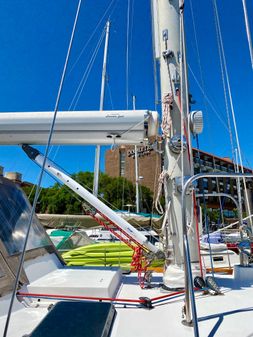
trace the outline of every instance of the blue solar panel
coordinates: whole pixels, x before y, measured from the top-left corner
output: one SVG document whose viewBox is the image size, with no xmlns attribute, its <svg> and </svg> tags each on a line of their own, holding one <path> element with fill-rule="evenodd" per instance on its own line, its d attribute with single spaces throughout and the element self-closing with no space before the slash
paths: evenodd
<svg viewBox="0 0 253 337">
<path fill-rule="evenodd" d="M 115 314 L 115 310 L 112 304 L 99 302 L 57 302 L 47 315 L 35 329 L 29 337 L 105 337 L 109 336 L 110 331 Z"/>
</svg>

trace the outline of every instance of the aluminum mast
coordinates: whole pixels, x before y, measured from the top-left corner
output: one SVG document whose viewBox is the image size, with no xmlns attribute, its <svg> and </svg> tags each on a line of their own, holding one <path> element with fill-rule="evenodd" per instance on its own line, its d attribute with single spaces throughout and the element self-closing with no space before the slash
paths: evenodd
<svg viewBox="0 0 253 337">
<path fill-rule="evenodd" d="M 155 52 L 156 57 L 160 65 L 160 78 L 161 94 L 163 117 L 164 122 L 162 126 L 163 134 L 165 142 L 164 167 L 168 177 L 166 182 L 167 194 L 166 204 L 170 204 L 170 208 L 168 214 L 168 226 L 170 234 L 169 243 L 172 249 L 167 256 L 170 255 L 166 270 L 164 274 L 164 283 L 170 288 L 184 287 L 183 233 L 182 220 L 182 185 L 186 177 L 192 175 L 190 142 L 185 140 L 189 130 L 188 129 L 189 107 L 188 100 L 186 68 L 185 67 L 186 63 L 184 50 L 183 15 L 184 2 L 179 0 L 152 0 L 153 20 L 153 29 Z M 197 249 L 197 238 L 193 222 L 193 205 L 191 193 L 188 193 L 186 200 L 187 219 L 192 231 L 189 238 L 191 261 L 196 263 L 193 267 L 193 273 L 194 275 L 199 273 L 198 267 L 199 257 Z M 181 112 L 183 117 L 181 121 Z"/>
<path fill-rule="evenodd" d="M 101 112 L 104 108 L 104 94 L 105 90 L 106 72 L 107 63 L 108 47 L 109 37 L 110 23 L 111 22 L 107 21 L 106 26 L 106 35 L 105 39 L 104 56 L 103 60 L 102 77 L 101 87 L 100 104 L 100 110 Z M 99 177 L 100 163 L 100 155 L 101 157 L 100 150 L 100 145 L 97 145 L 96 148 L 95 156 L 94 173 L 93 189 L 93 193 L 96 197 L 98 194 Z"/>
</svg>

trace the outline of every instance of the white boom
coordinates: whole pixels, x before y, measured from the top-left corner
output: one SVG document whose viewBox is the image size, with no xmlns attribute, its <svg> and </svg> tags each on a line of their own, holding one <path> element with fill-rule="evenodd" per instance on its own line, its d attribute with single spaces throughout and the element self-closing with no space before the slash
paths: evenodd
<svg viewBox="0 0 253 337">
<path fill-rule="evenodd" d="M 132 238 L 149 251 L 155 253 L 159 253 L 159 249 L 154 245 L 148 241 L 146 237 L 136 229 L 107 206 L 91 193 L 56 166 L 52 161 L 46 159 L 45 164 L 45 171 L 46 171 L 67 186 L 96 209 L 103 214 L 125 232 Z M 33 148 L 28 145 L 23 145 L 22 148 L 31 159 L 41 167 L 42 167 L 44 159 L 45 158 L 38 150 Z"/>
<path fill-rule="evenodd" d="M 158 116 L 157 112 L 142 110 L 128 111 L 58 111 L 57 118 L 51 144 L 103 144 L 107 145 L 114 144 L 143 144 L 148 138 L 157 135 L 158 121 Z M 30 144 L 46 144 L 48 139 L 48 134 L 53 116 L 53 112 L 0 112 L 0 144 L 5 145 Z"/>
</svg>

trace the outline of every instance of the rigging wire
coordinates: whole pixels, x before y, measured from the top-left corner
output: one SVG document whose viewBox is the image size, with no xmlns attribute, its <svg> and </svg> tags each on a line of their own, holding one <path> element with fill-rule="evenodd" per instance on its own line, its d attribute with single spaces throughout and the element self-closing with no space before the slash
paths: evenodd
<svg viewBox="0 0 253 337">
<path fill-rule="evenodd" d="M 25 237 L 23 249 L 21 254 L 18 268 L 15 281 L 14 288 L 12 293 L 5 326 L 4 330 L 3 337 L 7 336 L 10 319 L 15 297 L 17 290 L 22 270 L 30 231 L 32 224 L 38 199 L 43 176 L 44 174 L 45 164 L 47 159 L 55 125 L 59 104 L 62 92 L 63 84 L 66 76 L 66 72 L 73 43 L 75 33 L 78 19 L 80 11 L 82 0 L 79 0 L 77 8 L 74 22 L 71 35 L 67 53 L 64 65 L 59 87 L 55 104 L 54 113 L 50 129 L 47 143 L 44 157 L 36 190 L 34 200 L 31 211 L 28 223 L 26 237 Z"/>
<path fill-rule="evenodd" d="M 204 92 L 206 91 L 205 88 L 205 84 L 204 79 L 203 72 L 200 55 L 199 45 L 197 35 L 197 31 L 196 22 L 194 14 L 194 10 L 192 2 L 192 0 L 190 0 L 190 9 L 193 27 L 194 39 L 197 56 L 197 61 L 199 70 L 201 86 L 202 87 Z M 207 126 L 209 130 L 209 133 L 211 133 L 210 130 L 210 126 L 209 111 L 207 103 L 206 95 L 203 94 L 201 91 L 203 99 L 203 104 L 205 108 L 207 121 Z M 195 136 L 197 147 L 199 150 L 199 136 L 197 133 Z M 210 141 L 213 143 L 212 137 L 211 136 Z M 189 64 L 188 67 L 189 69 Z"/>
<path fill-rule="evenodd" d="M 30 199 L 36 186 L 36 184 L 34 183 L 30 192 L 28 196 L 28 200 L 30 201 Z M 61 146 L 59 144 L 56 148 L 56 150 L 53 156 L 53 160 L 55 159 L 56 155 L 57 155 L 59 150 Z M 52 146 L 49 151 L 48 155 L 50 155 L 53 150 L 54 147 Z M 39 197 L 42 190 L 42 187 L 41 186 L 39 193 Z M 38 175 L 36 180 L 40 179 L 39 178 L 39 175 Z"/>
<path fill-rule="evenodd" d="M 180 153 L 182 158 L 181 159 L 181 180 L 182 192 L 184 189 L 184 160 L 183 162 L 184 151 L 183 147 L 184 141 L 184 133 L 187 140 L 187 146 L 189 165 L 190 171 L 193 176 L 193 170 L 192 153 L 191 148 L 188 146 L 191 145 L 187 136 L 189 133 L 188 126 L 189 128 L 189 123 L 187 123 L 187 127 L 185 127 L 185 122 L 189 116 L 189 101 L 188 82 L 187 84 L 188 77 L 187 70 L 186 47 L 185 41 L 184 18 L 184 0 L 180 1 L 180 12 L 179 16 L 180 32 L 180 52 L 181 56 L 180 69 L 180 92 L 182 99 L 180 106 L 181 118 L 181 149 Z M 191 266 L 188 237 L 189 231 L 193 230 L 193 220 L 189 227 L 187 233 L 183 228 L 183 248 L 185 261 L 184 262 L 184 267 L 185 271 L 188 275 L 188 283 L 186 280 L 186 292 L 185 301 L 186 321 L 191 315 L 193 324 L 194 332 L 195 336 L 199 336 L 198 326 L 197 319 L 196 306 L 193 291 L 192 273 Z M 183 193 L 181 193 L 181 204 L 183 204 Z M 191 208 L 193 212 L 193 207 L 191 207 Z"/>
<path fill-rule="evenodd" d="M 93 66 L 100 47 L 102 43 L 105 33 L 105 27 L 104 29 L 97 44 L 89 62 L 83 75 L 75 93 L 71 102 L 69 106 L 68 111 L 73 110 L 75 110 L 81 95 L 86 84 L 90 73 Z M 31 197 L 36 185 L 34 183 L 33 186 L 28 196 L 29 201 Z M 59 150 L 60 146 L 61 145 L 59 145 L 56 150 L 55 155 L 54 153 L 53 160 L 54 160 Z M 49 156 L 53 148 L 53 147 L 51 147 L 48 154 Z M 42 188 L 40 188 L 40 190 L 39 195 L 40 195 Z"/>
<path fill-rule="evenodd" d="M 71 102 L 68 110 L 73 109 L 71 110 L 75 110 L 76 107 L 84 88 L 86 84 L 90 73 L 93 66 L 99 50 L 106 32 L 104 28 L 99 40 L 95 48 L 91 58 L 82 77 L 80 82 L 78 86 L 74 96 Z"/>
<path fill-rule="evenodd" d="M 199 82 L 190 65 L 188 63 L 188 68 L 190 71 L 197 85 L 204 96 L 207 102 L 213 111 L 216 115 L 219 120 L 227 131 L 229 131 L 225 121 L 224 121 L 215 107 L 207 95 L 203 88 Z"/>
<path fill-rule="evenodd" d="M 239 160 L 241 168 L 241 172 L 244 173 L 244 169 L 242 159 L 241 150 L 238 133 L 234 107 L 232 94 L 231 90 L 230 81 L 227 68 L 226 58 L 224 49 L 222 36 L 218 11 L 216 0 L 213 0 L 214 10 L 215 15 L 217 22 L 218 34 L 220 42 L 221 49 L 224 66 L 225 74 L 227 85 L 230 104 L 234 129 Z M 250 214 L 250 207 L 249 200 L 247 192 L 246 182 L 245 178 L 243 178 L 243 182 L 245 193 L 246 204 L 247 206 L 246 208 L 248 213 Z M 253 223 L 251 217 L 250 220 L 251 227 L 253 227 Z"/>
<path fill-rule="evenodd" d="M 197 32 L 195 20 L 194 11 L 193 7 L 192 0 L 190 0 L 190 8 L 193 26 L 194 38 L 195 42 L 195 46 L 197 55 L 197 59 L 199 70 L 200 75 L 201 87 L 204 88 L 204 92 L 205 90 L 205 85 L 204 80 L 202 67 L 200 55 L 199 46 L 197 36 Z M 199 147 L 199 135 L 196 135 L 196 141 L 198 153 L 199 171 L 201 172 L 200 156 Z M 205 108 L 206 112 L 208 112 L 207 102 L 206 95 L 203 94 L 203 91 L 202 93 L 203 97 L 203 101 Z M 220 188 L 218 183 L 218 179 L 216 177 L 216 180 L 218 192 L 220 192 L 219 190 Z M 219 202 L 221 206 L 221 199 L 219 196 Z M 205 198 L 204 195 L 204 189 L 203 192 L 203 198 Z M 223 217 L 223 211 L 222 214 L 222 219 Z"/>
<path fill-rule="evenodd" d="M 230 116 L 228 99 L 227 94 L 225 78 L 224 69 L 224 64 L 222 56 L 221 45 L 218 32 L 218 24 L 216 14 L 215 16 L 215 26 L 216 34 L 218 49 L 219 58 L 221 75 L 222 81 L 224 98 L 225 102 L 225 107 L 227 119 L 228 128 L 232 157 L 232 161 L 234 164 L 234 169 L 236 169 L 234 157 L 234 146 L 232 129 L 231 124 Z M 220 212 L 223 224 L 224 222 L 223 209 L 220 195 L 219 197 L 219 201 L 221 213 Z M 218 182 L 218 179 L 216 177 L 217 188 L 219 194 L 220 191 L 220 186 Z"/>
<path fill-rule="evenodd" d="M 205 85 L 204 80 L 202 67 L 200 55 L 198 39 L 197 38 L 197 32 L 195 20 L 194 11 L 193 7 L 192 0 L 190 0 L 190 8 L 192 20 L 193 25 L 193 29 L 195 45 L 196 49 L 198 66 L 199 68 L 200 77 L 201 85 L 205 92 Z M 205 109 L 208 110 L 207 105 L 206 97 L 202 92 Z"/>
<path fill-rule="evenodd" d="M 221 75 L 222 81 L 224 98 L 225 102 L 225 109 L 226 111 L 228 128 L 230 141 L 232 156 L 232 160 L 234 164 L 234 147 L 232 130 L 230 118 L 229 107 L 228 99 L 227 94 L 225 78 L 224 69 L 224 60 L 222 56 L 222 50 L 221 43 L 219 35 L 219 29 L 218 24 L 217 17 L 215 14 L 215 22 L 216 34 L 218 49 L 219 58 Z M 214 6 L 214 10 L 215 12 L 215 8 Z"/>
<path fill-rule="evenodd" d="M 243 6 L 244 15 L 245 21 L 246 31 L 248 42 L 249 49 L 251 62 L 252 70 L 253 68 L 253 51 L 251 35 L 249 23 L 248 16 L 247 8 L 246 4 L 246 0 L 242 0 Z"/>
<path fill-rule="evenodd" d="M 68 77 L 73 70 L 76 65 L 79 61 L 81 57 L 86 49 L 89 43 L 90 42 L 97 31 L 102 22 L 107 15 L 113 4 L 115 1 L 115 4 L 111 12 L 111 16 L 114 11 L 116 6 L 116 4 L 118 0 L 112 0 L 105 11 L 103 15 L 97 24 L 95 28 L 89 38 L 86 42 L 84 46 L 78 56 L 76 60 L 70 68 L 69 72 L 68 73 L 67 75 Z"/>
<path fill-rule="evenodd" d="M 183 95 L 185 94 L 183 90 L 183 80 L 184 82 L 183 75 L 184 77 L 183 69 L 183 65 L 185 62 L 184 56 L 185 56 L 183 48 L 184 48 L 183 43 L 183 14 L 180 10 L 180 16 L 179 21 L 180 19 L 179 27 L 180 33 L 180 53 L 181 57 L 180 62 L 180 96 L 179 109 L 181 114 L 180 118 L 181 118 L 180 122 L 181 126 L 181 148 L 180 152 L 181 164 L 181 187 L 183 192 L 184 182 L 184 157 L 183 153 L 184 135 L 184 121 L 183 110 L 183 106 L 182 102 L 184 102 Z M 182 204 L 183 197 L 183 193 L 181 196 L 181 202 Z"/>
<path fill-rule="evenodd" d="M 109 81 L 107 79 L 106 83 L 107 87 L 107 91 L 109 95 L 110 105 L 111 103 L 111 109 L 114 110 L 114 106 L 113 102 L 111 89 Z"/>
<path fill-rule="evenodd" d="M 154 19 L 153 21 L 151 17 L 152 25 L 152 50 L 153 56 L 152 54 L 153 60 L 153 70 L 154 88 L 154 108 L 157 112 L 158 111 L 159 99 L 158 82 L 157 65 L 155 47 L 155 29 L 154 24 L 155 26 Z M 155 16 L 155 12 L 154 14 L 152 4 L 152 0 L 150 0 L 150 5 L 151 11 L 153 16 Z"/>
<path fill-rule="evenodd" d="M 128 0 L 127 5 L 127 23 L 126 40 L 126 107 L 128 110 L 129 104 L 129 38 L 130 20 L 130 0 Z"/>
</svg>

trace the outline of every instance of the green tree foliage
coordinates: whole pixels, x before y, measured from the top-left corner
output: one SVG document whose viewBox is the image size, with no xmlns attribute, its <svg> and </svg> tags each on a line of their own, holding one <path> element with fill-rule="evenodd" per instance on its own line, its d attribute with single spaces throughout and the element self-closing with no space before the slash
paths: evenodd
<svg viewBox="0 0 253 337">
<path fill-rule="evenodd" d="M 81 198 L 65 186 L 61 186 L 58 182 L 51 187 L 41 189 L 40 194 L 39 201 L 35 210 L 39 213 L 62 214 L 83 214 L 82 202 Z M 122 177 L 114 178 L 102 173 L 100 175 L 99 192 L 100 198 L 111 207 L 115 209 L 125 210 L 127 209 L 126 205 L 129 204 L 135 205 L 135 186 L 129 181 Z M 141 204 L 141 211 L 151 212 L 153 199 L 152 193 L 150 189 L 144 186 L 140 186 Z M 72 175 L 72 178 L 89 190 L 92 191 L 93 181 L 93 173 L 89 172 L 80 172 Z M 23 188 L 31 203 L 34 201 L 35 189 L 31 186 L 27 186 Z"/>
</svg>

